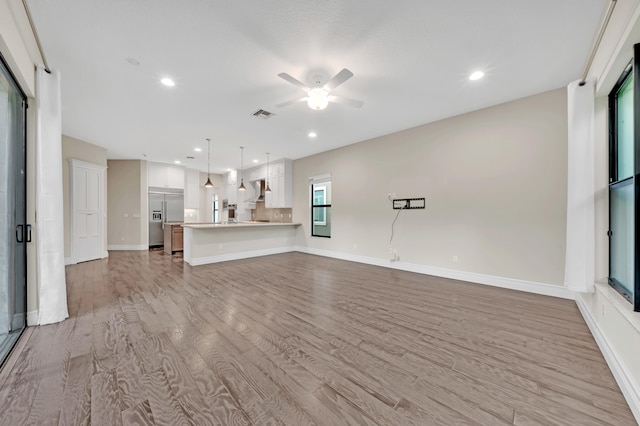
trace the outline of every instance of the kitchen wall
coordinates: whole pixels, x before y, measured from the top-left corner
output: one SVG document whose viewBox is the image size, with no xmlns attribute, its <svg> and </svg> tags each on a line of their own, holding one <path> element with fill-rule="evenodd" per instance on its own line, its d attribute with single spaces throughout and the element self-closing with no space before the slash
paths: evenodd
<svg viewBox="0 0 640 426">
<path fill-rule="evenodd" d="M 388 261 L 390 248 L 396 249 L 401 261 L 410 264 L 558 286 L 563 286 L 566 221 L 567 138 L 566 89 L 556 90 L 392 134 L 294 161 L 294 221 L 303 223 L 299 243 L 311 249 Z M 332 174 L 332 231 L 330 239 L 310 237 L 309 177 Z M 392 223 L 398 211 L 392 209 L 388 193 L 395 193 L 397 198 L 426 197 L 426 210 L 402 210 L 395 224 L 393 242 L 390 243 Z"/>
<path fill-rule="evenodd" d="M 257 221 L 265 221 L 281 223 L 292 223 L 292 208 L 266 208 L 264 203 L 256 203 L 256 208 L 251 210 L 251 219 Z"/>
<path fill-rule="evenodd" d="M 108 226 L 107 242 L 109 250 L 148 250 L 148 209 L 147 186 L 147 162 L 139 160 L 108 160 L 107 178 L 108 184 L 108 207 L 107 211 L 109 227 Z"/>
<path fill-rule="evenodd" d="M 71 212 L 70 197 L 70 159 L 75 159 L 104 166 L 107 166 L 107 149 L 100 147 L 62 134 L 62 160 L 63 182 L 64 222 L 64 250 L 65 260 L 71 256 L 70 229 L 70 216 Z M 104 192 L 103 205 L 107 206 L 107 182 L 105 179 L 104 186 Z M 107 236 L 108 223 L 104 221 L 103 235 Z M 104 250 L 107 251 L 107 243 L 105 237 Z"/>
</svg>

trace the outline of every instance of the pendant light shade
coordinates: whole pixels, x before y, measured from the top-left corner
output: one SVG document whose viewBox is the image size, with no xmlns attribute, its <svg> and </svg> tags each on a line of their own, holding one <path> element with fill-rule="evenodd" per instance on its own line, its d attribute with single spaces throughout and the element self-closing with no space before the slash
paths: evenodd
<svg viewBox="0 0 640 426">
<path fill-rule="evenodd" d="M 243 158 L 243 153 L 244 147 L 240 147 L 241 151 L 241 183 L 239 187 L 238 186 L 238 190 L 243 191 L 246 189 L 245 184 L 244 186 L 244 181 Z"/>
<path fill-rule="evenodd" d="M 265 191 L 266 193 L 270 193 L 271 191 L 269 184 L 269 157 L 270 153 L 266 153 L 267 157 L 267 161 L 266 180 L 266 186 Z"/>
<path fill-rule="evenodd" d="M 210 139 L 207 138 L 208 146 L 208 163 L 207 176 L 207 180 L 205 184 L 204 185 L 205 188 L 213 188 L 214 186 L 210 178 L 210 155 L 211 148 Z"/>
</svg>

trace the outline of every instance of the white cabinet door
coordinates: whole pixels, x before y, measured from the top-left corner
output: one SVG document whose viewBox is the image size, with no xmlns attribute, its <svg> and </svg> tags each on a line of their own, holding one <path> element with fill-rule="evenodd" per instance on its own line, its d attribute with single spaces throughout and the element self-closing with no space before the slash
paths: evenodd
<svg viewBox="0 0 640 426">
<path fill-rule="evenodd" d="M 185 178 L 184 169 L 181 167 L 177 167 L 164 164 L 154 163 L 148 163 L 148 186 L 151 187 L 163 188 L 184 189 L 185 183 Z"/>
<path fill-rule="evenodd" d="M 148 166 L 148 187 L 158 187 L 162 188 L 166 187 L 167 181 L 167 166 L 159 164 L 149 163 Z"/>
<path fill-rule="evenodd" d="M 230 204 L 237 204 L 238 196 L 237 186 L 239 185 L 237 178 L 238 174 L 236 170 L 232 170 L 227 172 L 225 176 L 225 193 L 224 197 L 227 199 Z"/>
<path fill-rule="evenodd" d="M 199 197 L 200 193 L 199 178 L 199 171 L 190 169 L 187 169 L 185 173 L 184 205 L 184 209 L 199 209 Z"/>
<path fill-rule="evenodd" d="M 269 185 L 271 189 L 271 193 L 266 193 L 265 207 L 270 208 L 292 208 L 292 165 L 291 160 L 286 159 L 278 161 L 273 164 L 273 169 L 270 168 L 269 173 Z"/>
<path fill-rule="evenodd" d="M 184 169 L 181 167 L 167 166 L 168 170 L 167 175 L 167 187 L 177 189 L 185 189 L 185 176 Z"/>
</svg>

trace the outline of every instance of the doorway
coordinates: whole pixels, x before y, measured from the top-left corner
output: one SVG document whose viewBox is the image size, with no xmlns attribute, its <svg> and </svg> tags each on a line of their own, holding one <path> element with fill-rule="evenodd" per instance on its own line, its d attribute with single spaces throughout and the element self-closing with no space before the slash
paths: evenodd
<svg viewBox="0 0 640 426">
<path fill-rule="evenodd" d="M 26 244 L 31 240 L 31 226 L 26 223 L 26 98 L 1 55 L 0 58 L 0 364 L 2 364 L 26 325 Z"/>
</svg>

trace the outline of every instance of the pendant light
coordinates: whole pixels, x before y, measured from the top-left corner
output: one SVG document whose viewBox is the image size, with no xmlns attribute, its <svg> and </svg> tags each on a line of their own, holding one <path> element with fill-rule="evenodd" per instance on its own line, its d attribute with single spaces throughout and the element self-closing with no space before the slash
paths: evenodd
<svg viewBox="0 0 640 426">
<path fill-rule="evenodd" d="M 270 194 L 271 190 L 269 186 L 269 157 L 270 153 L 266 153 L 267 157 L 267 161 L 266 180 L 266 185 L 265 192 Z"/>
<path fill-rule="evenodd" d="M 211 139 L 207 138 L 208 146 L 208 163 L 207 176 L 207 180 L 205 184 L 204 185 L 205 188 L 213 188 L 214 186 L 210 179 L 210 153 L 211 149 L 210 144 L 210 140 Z"/>
<path fill-rule="evenodd" d="M 241 183 L 239 187 L 238 186 L 238 190 L 243 191 L 246 189 L 245 184 L 244 186 L 244 181 L 243 158 L 243 153 L 244 147 L 240 146 L 241 152 Z"/>
</svg>

